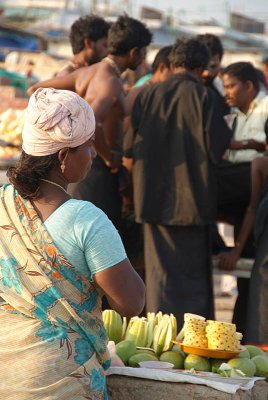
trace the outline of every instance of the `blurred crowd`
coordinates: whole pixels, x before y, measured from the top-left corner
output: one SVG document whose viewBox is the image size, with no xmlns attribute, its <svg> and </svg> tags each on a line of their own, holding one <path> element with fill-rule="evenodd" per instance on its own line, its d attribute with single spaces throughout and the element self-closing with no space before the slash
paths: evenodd
<svg viewBox="0 0 268 400">
<path fill-rule="evenodd" d="M 91 105 L 95 114 L 97 125 L 95 145 L 97 156 L 89 173 L 83 182 L 70 186 L 69 191 L 75 198 L 91 201 L 105 212 L 118 230 L 123 240 L 129 259 L 146 283 L 146 310 L 153 312 L 161 311 L 174 314 L 182 326 L 184 312 L 199 314 L 209 319 L 214 319 L 214 300 L 212 276 L 212 257 L 218 258 L 220 269 L 232 271 L 241 257 L 255 259 L 251 279 L 238 278 L 237 287 L 238 293 L 233 318 L 238 330 L 244 334 L 244 343 L 268 343 L 268 293 L 267 289 L 268 275 L 266 260 L 268 253 L 267 239 L 268 231 L 266 178 L 268 174 L 267 142 L 268 126 L 268 59 L 264 59 L 260 69 L 248 62 L 235 62 L 223 68 L 221 64 L 224 52 L 220 38 L 209 33 L 187 38 L 178 38 L 175 43 L 159 49 L 151 66 L 146 61 L 146 49 L 151 41 L 151 33 L 142 34 L 131 26 L 131 20 L 128 16 L 119 17 L 118 25 L 123 30 L 134 29 L 133 42 L 124 43 L 124 34 L 119 30 L 109 34 L 111 24 L 98 16 L 91 15 L 79 18 L 71 27 L 70 38 L 74 58 L 52 79 L 36 83 L 27 91 L 30 95 L 39 87 L 50 87 L 75 91 Z M 234 226 L 234 247 L 228 246 L 219 234 L 217 227 L 219 221 Z M 121 38 L 122 44 L 115 48 L 116 36 Z M 109 307 L 108 303 L 104 301 L 103 307 Z"/>
</svg>

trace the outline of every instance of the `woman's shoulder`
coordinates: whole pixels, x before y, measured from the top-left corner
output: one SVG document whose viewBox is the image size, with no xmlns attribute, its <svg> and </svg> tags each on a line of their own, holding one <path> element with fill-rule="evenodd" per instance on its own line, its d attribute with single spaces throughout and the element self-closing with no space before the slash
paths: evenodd
<svg viewBox="0 0 268 400">
<path fill-rule="evenodd" d="M 62 212 L 66 213 L 67 212 L 72 214 L 74 218 L 81 217 L 83 217 L 84 214 L 89 215 L 89 213 L 92 217 L 94 215 L 97 217 L 106 217 L 106 214 L 92 203 L 88 201 L 73 199 L 71 199 L 65 203 L 64 204 L 62 208 Z"/>
<path fill-rule="evenodd" d="M 91 224 L 97 221 L 103 221 L 108 218 L 104 212 L 89 201 L 78 200 L 74 199 L 70 199 L 64 203 L 46 220 L 46 224 L 53 224 L 59 221 L 63 224 L 70 226 L 80 225 L 81 227 L 88 224 L 92 225 Z"/>
</svg>

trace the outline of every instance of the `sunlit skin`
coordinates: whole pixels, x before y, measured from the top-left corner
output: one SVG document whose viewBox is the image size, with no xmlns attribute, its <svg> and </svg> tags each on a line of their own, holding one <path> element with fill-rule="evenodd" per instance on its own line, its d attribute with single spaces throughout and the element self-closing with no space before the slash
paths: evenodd
<svg viewBox="0 0 268 400">
<path fill-rule="evenodd" d="M 224 74 L 223 76 L 224 94 L 226 103 L 231 107 L 236 107 L 246 114 L 249 108 L 250 104 L 257 94 L 253 87 L 252 82 L 250 81 L 243 82 L 236 77 L 228 74 Z"/>
<path fill-rule="evenodd" d="M 224 94 L 226 103 L 231 107 L 236 107 L 246 115 L 248 111 L 251 103 L 257 95 L 257 92 L 252 82 L 250 81 L 243 82 L 236 77 L 228 74 L 224 74 L 223 76 Z M 266 144 L 250 139 L 245 142 L 232 139 L 229 148 L 235 150 L 239 150 L 254 149 L 258 151 L 264 151 Z"/>
<path fill-rule="evenodd" d="M 103 159 L 106 165 L 114 172 L 121 166 L 122 160 L 122 150 L 123 120 L 125 115 L 124 94 L 122 81 L 120 75 L 123 71 L 129 68 L 134 70 L 144 60 L 146 53 L 146 47 L 140 49 L 136 47 L 129 51 L 126 55 L 109 55 L 112 64 L 106 60 L 88 67 L 78 69 L 67 76 L 53 78 L 47 81 L 39 82 L 28 89 L 29 96 L 39 87 L 53 87 L 58 89 L 73 90 L 86 100 L 91 106 L 94 112 L 97 123 L 96 128 L 96 136 L 95 147 L 99 156 Z"/>
<path fill-rule="evenodd" d="M 75 182 L 80 182 L 84 179 L 91 168 L 93 161 L 97 154 L 94 147 L 95 135 L 87 141 L 76 149 L 72 151 L 69 150 L 65 161 L 66 167 L 65 175 L 68 183 Z"/>
<path fill-rule="evenodd" d="M 107 37 L 102 37 L 104 38 L 99 39 L 96 41 L 91 41 L 91 53 L 89 56 L 88 61 L 88 65 L 90 65 L 100 61 L 102 59 L 107 56 L 108 52 L 108 41 Z"/>
</svg>

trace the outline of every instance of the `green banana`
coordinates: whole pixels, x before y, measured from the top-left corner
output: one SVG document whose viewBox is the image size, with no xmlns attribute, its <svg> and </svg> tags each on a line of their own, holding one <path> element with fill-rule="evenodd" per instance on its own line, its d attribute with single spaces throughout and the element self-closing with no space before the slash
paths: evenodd
<svg viewBox="0 0 268 400">
<path fill-rule="evenodd" d="M 162 352 L 171 350 L 173 344 L 172 341 L 175 340 L 177 331 L 177 323 L 176 318 L 172 315 L 164 314 L 158 325 L 155 327 L 154 334 L 153 342 L 152 346 L 154 350 L 157 355 L 160 355 Z"/>
<path fill-rule="evenodd" d="M 166 320 L 164 319 L 162 319 L 158 325 L 156 327 L 154 334 L 153 344 L 153 348 L 155 352 L 158 356 L 163 352 L 163 350 L 165 343 L 165 339 L 167 332 L 168 328 L 168 324 Z"/>
<path fill-rule="evenodd" d="M 136 346 L 142 347 L 146 347 L 147 346 L 148 336 L 148 321 L 144 318 L 139 318 L 135 320 L 131 320 L 126 332 L 125 338 L 126 340 L 130 340 L 134 342 Z"/>
<path fill-rule="evenodd" d="M 120 342 L 122 338 L 122 330 L 123 326 L 121 317 L 116 311 L 107 309 L 102 312 L 102 317 L 105 329 L 106 329 L 109 340 L 114 341 L 116 344 Z"/>
</svg>

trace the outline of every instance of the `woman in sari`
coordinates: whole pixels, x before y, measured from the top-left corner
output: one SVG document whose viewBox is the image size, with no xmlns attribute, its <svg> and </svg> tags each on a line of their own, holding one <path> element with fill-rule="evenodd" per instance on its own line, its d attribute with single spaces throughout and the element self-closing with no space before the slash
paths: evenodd
<svg viewBox="0 0 268 400">
<path fill-rule="evenodd" d="M 105 371 L 110 366 L 110 357 L 107 347 L 107 336 L 103 325 L 101 313 L 101 298 L 105 293 L 111 307 L 122 315 L 131 316 L 139 314 L 144 306 L 144 284 L 129 262 L 117 231 L 102 211 L 89 202 L 72 199 L 67 192 L 68 183 L 81 181 L 89 170 L 95 155 L 94 144 L 95 121 L 92 109 L 83 99 L 73 92 L 51 89 L 38 89 L 31 97 L 27 108 L 23 133 L 23 148 L 20 160 L 8 172 L 10 183 L 0 188 L 0 398 L 7 400 L 58 400 L 107 399 Z"/>
</svg>

